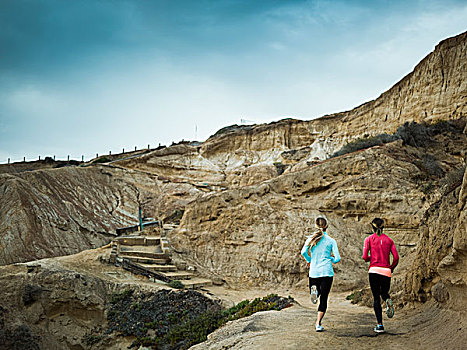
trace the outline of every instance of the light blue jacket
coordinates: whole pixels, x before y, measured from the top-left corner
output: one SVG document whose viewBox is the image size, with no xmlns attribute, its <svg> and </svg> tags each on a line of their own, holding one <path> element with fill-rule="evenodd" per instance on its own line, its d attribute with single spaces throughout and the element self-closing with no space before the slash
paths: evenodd
<svg viewBox="0 0 467 350">
<path fill-rule="evenodd" d="M 312 236 L 308 237 L 301 251 L 301 253 L 307 262 L 310 263 L 309 277 L 315 278 L 329 276 L 334 276 L 334 273 L 332 263 L 337 263 L 341 260 L 336 241 L 325 233 L 319 242 L 315 246 L 311 248 L 311 257 L 308 250 Z M 333 256 L 330 256 L 332 252 Z"/>
</svg>

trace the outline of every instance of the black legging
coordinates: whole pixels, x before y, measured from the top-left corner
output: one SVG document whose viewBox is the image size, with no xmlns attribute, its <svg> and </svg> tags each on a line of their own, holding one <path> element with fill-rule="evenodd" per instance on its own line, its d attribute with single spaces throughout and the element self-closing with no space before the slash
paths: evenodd
<svg viewBox="0 0 467 350">
<path fill-rule="evenodd" d="M 391 278 L 386 276 L 381 275 L 376 273 L 369 273 L 369 279 L 370 285 L 374 300 L 374 309 L 378 324 L 382 324 L 382 312 L 380 296 L 384 301 L 390 298 L 389 293 Z"/>
<path fill-rule="evenodd" d="M 318 309 L 318 311 L 325 313 L 327 308 L 327 302 L 328 296 L 330 292 L 333 280 L 333 277 L 325 276 L 327 277 L 321 277 L 315 278 L 309 277 L 309 283 L 310 293 L 311 291 L 311 286 L 314 285 L 317 287 L 318 295 L 320 297 L 320 301 Z"/>
</svg>

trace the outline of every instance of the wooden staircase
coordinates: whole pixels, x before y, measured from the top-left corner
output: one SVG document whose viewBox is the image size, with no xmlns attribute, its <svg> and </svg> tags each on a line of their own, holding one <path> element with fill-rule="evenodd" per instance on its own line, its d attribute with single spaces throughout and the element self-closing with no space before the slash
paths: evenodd
<svg viewBox="0 0 467 350">
<path fill-rule="evenodd" d="M 208 279 L 197 277 L 193 272 L 180 269 L 174 264 L 172 264 L 171 254 L 169 242 L 166 237 L 146 235 L 130 235 L 128 236 L 122 236 L 117 238 L 112 241 L 112 249 L 110 257 L 110 262 L 136 274 L 144 275 L 155 280 L 159 280 L 167 283 L 177 280 L 181 282 L 185 288 L 200 288 L 204 286 L 212 285 L 212 281 Z M 143 230 L 142 234 L 146 233 Z"/>
</svg>

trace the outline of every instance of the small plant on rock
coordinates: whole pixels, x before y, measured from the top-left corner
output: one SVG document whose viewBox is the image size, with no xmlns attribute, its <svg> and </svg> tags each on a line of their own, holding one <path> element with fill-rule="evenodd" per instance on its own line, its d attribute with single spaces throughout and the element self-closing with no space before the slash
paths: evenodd
<svg viewBox="0 0 467 350">
<path fill-rule="evenodd" d="M 180 289 L 184 289 L 184 286 L 182 282 L 178 280 L 172 280 L 174 281 L 170 281 L 168 284 L 171 288 Z"/>
</svg>

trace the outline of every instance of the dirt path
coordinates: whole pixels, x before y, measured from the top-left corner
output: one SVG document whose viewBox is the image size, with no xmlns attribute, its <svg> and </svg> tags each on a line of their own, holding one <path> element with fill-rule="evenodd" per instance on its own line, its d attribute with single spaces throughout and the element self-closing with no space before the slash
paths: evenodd
<svg viewBox="0 0 467 350">
<path fill-rule="evenodd" d="M 451 329 L 452 334 L 446 334 L 444 327 L 440 327 L 437 319 L 446 324 L 447 318 L 452 321 L 448 323 L 459 324 L 459 320 L 453 320 L 453 314 L 448 315 L 433 305 L 427 305 L 418 310 L 396 310 L 396 314 L 393 319 L 384 318 L 386 333 L 382 334 L 374 334 L 373 329 L 376 323 L 372 308 L 354 305 L 345 299 L 346 294 L 338 293 L 332 294 L 327 313 L 323 323 L 325 331 L 321 333 L 315 332 L 314 327 L 317 307 L 308 301 L 308 296 L 304 293 L 290 293 L 300 304 L 279 312 L 275 311 L 257 313 L 249 317 L 228 324 L 210 335 L 207 341 L 192 348 L 197 350 L 204 349 L 310 349 L 427 349 L 464 349 L 467 339 L 465 329 Z M 241 292 L 231 292 L 231 296 L 236 297 Z M 257 291 L 249 293 L 265 296 L 264 291 L 261 295 Z"/>
</svg>

